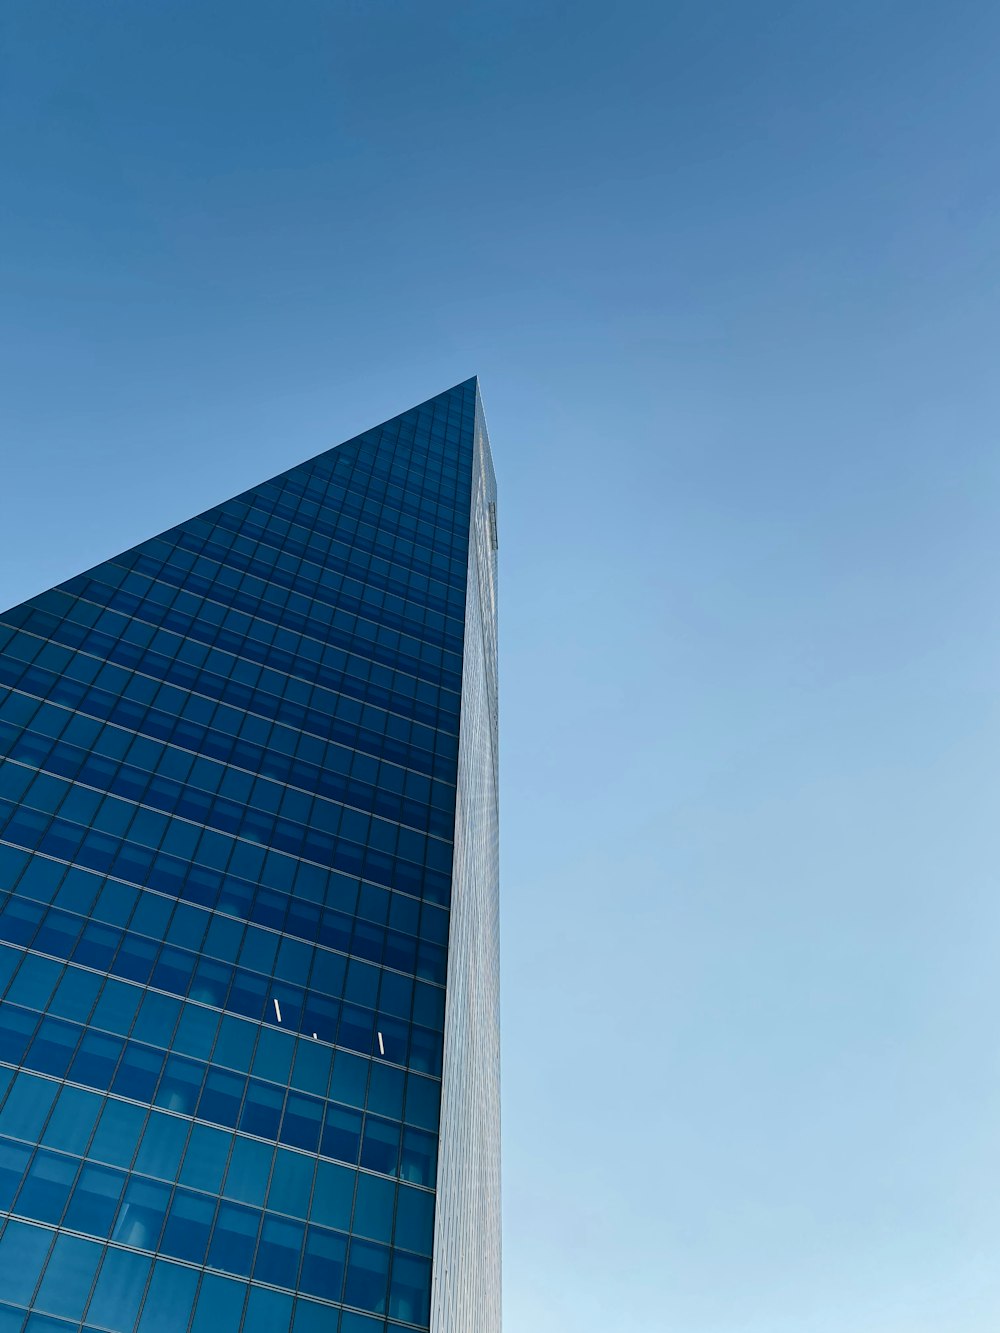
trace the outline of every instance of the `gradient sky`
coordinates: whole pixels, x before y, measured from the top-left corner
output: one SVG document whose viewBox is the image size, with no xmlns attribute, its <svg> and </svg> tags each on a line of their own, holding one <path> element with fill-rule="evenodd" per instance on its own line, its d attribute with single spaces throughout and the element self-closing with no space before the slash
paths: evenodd
<svg viewBox="0 0 1000 1333">
<path fill-rule="evenodd" d="M 2 0 L 0 26 L 0 604 L 13 603 L 478 372 L 500 480 L 506 1333 L 995 1333 L 1000 1324 L 1000 898 L 997 887 L 1000 454 L 1000 7 L 988 0 L 661 0 L 657 3 L 247 0 Z"/>
</svg>

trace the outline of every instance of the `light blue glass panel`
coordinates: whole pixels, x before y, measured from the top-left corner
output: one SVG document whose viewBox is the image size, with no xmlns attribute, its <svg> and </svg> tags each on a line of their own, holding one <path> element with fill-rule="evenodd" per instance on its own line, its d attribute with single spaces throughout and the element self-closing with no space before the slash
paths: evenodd
<svg viewBox="0 0 1000 1333">
<path fill-rule="evenodd" d="M 74 1236 L 64 1234 L 57 1236 L 35 1304 L 39 1309 L 77 1321 L 82 1318 L 102 1252 L 100 1245 Z"/>
<path fill-rule="evenodd" d="M 37 1281 L 53 1238 L 53 1233 L 46 1229 L 11 1220 L 0 1237 L 0 1273 L 4 1274 L 3 1294 L 7 1300 L 18 1304 L 27 1305 L 31 1301 Z"/>
<path fill-rule="evenodd" d="M 163 1260 L 156 1260 L 154 1267 L 137 1333 L 179 1333 L 186 1328 L 193 1308 L 198 1280 L 198 1272 Z"/>
</svg>

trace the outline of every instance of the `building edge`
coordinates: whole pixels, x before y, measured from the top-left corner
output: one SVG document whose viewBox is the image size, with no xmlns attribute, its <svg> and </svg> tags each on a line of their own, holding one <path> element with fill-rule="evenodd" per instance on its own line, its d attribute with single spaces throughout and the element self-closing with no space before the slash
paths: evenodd
<svg viewBox="0 0 1000 1333">
<path fill-rule="evenodd" d="M 447 975 L 437 1197 L 431 1284 L 430 1333 L 500 1333 L 501 1315 L 498 766 L 497 570 L 496 486 L 489 438 L 477 382 L 463 668 L 451 916 Z"/>
</svg>

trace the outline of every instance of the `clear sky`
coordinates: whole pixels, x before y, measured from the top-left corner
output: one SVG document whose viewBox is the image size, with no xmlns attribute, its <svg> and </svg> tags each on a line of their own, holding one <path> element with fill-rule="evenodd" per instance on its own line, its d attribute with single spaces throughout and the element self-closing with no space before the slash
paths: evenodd
<svg viewBox="0 0 1000 1333">
<path fill-rule="evenodd" d="M 1000 1326 L 1000 896 L 997 891 L 1000 236 L 1000 6 L 978 0 L 660 0 L 656 3 L 246 0 L 4 0 L 0 8 L 0 603 L 11 604 L 468 376 L 480 374 L 499 475 L 502 634 L 505 1296 L 507 1333 L 995 1333 Z"/>
</svg>

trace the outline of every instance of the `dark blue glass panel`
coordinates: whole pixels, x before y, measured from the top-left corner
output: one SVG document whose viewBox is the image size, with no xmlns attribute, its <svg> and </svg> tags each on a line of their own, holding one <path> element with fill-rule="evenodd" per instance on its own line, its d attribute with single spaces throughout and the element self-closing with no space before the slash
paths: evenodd
<svg viewBox="0 0 1000 1333">
<path fill-rule="evenodd" d="M 426 1324 L 429 1318 L 430 1288 L 431 1269 L 429 1260 L 402 1253 L 396 1252 L 393 1259 L 389 1311 L 391 1316 L 416 1324 Z"/>
<path fill-rule="evenodd" d="M 302 1224 L 286 1218 L 265 1214 L 253 1275 L 258 1281 L 295 1289 L 296 1282 L 305 1229 Z"/>
<path fill-rule="evenodd" d="M 29 1145 L 6 1139 L 0 1139 L 0 1210 L 10 1210 L 32 1156 L 32 1150 Z"/>
<path fill-rule="evenodd" d="M 209 1265 L 229 1273 L 249 1276 L 251 1270 L 261 1215 L 256 1210 L 243 1206 L 222 1201 L 219 1208 L 208 1258 Z"/>
<path fill-rule="evenodd" d="M 359 1174 L 352 1230 L 357 1235 L 387 1243 L 391 1240 L 392 1234 L 396 1189 L 393 1182 L 363 1172 Z"/>
<path fill-rule="evenodd" d="M 192 1129 L 179 1179 L 183 1183 L 217 1195 L 220 1190 L 232 1143 L 232 1137 L 224 1132 L 201 1124 L 195 1124 Z"/>
<path fill-rule="evenodd" d="M 86 1162 L 82 1168 L 65 1217 L 65 1225 L 75 1230 L 84 1232 L 98 1238 L 107 1238 L 110 1234 L 126 1178 L 124 1173 L 116 1169 Z"/>
<path fill-rule="evenodd" d="M 40 1149 L 33 1159 L 16 1200 L 14 1209 L 19 1215 L 52 1225 L 57 1224 L 62 1216 L 77 1169 L 78 1162 L 74 1159 Z"/>
<path fill-rule="evenodd" d="M 351 1242 L 344 1297 L 346 1304 L 381 1314 L 386 1313 L 389 1260 L 389 1251 L 387 1247 L 355 1239 Z"/>
<path fill-rule="evenodd" d="M 329 1300 L 336 1301 L 341 1300 L 347 1245 L 347 1237 L 320 1227 L 310 1226 L 307 1231 L 300 1281 L 301 1291 Z"/>
<path fill-rule="evenodd" d="M 380 1120 L 369 1116 L 366 1121 L 361 1156 L 361 1165 L 372 1170 L 389 1174 L 395 1174 L 398 1168 L 400 1135 L 400 1126 L 396 1122 Z"/>
<path fill-rule="evenodd" d="M 159 1247 L 163 1253 L 200 1266 L 204 1261 L 216 1209 L 215 1199 L 178 1188 L 173 1197 Z"/>
<path fill-rule="evenodd" d="M 325 1120 L 321 1143 L 321 1151 L 323 1155 L 353 1164 L 357 1162 L 359 1153 L 362 1119 L 360 1114 L 339 1106 L 328 1106 L 325 1116 Z"/>
<path fill-rule="evenodd" d="M 164 1185 L 138 1177 L 132 1177 L 127 1185 L 115 1224 L 112 1237 L 115 1241 L 140 1249 L 155 1250 L 160 1236 L 170 1194 L 169 1188 Z"/>
<path fill-rule="evenodd" d="M 397 1194 L 397 1198 L 394 1243 L 401 1248 L 424 1255 L 430 1255 L 433 1240 L 434 1197 L 432 1193 L 400 1185 Z"/>
</svg>

